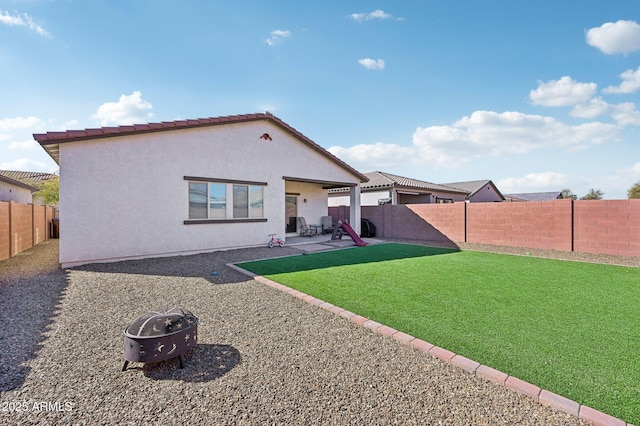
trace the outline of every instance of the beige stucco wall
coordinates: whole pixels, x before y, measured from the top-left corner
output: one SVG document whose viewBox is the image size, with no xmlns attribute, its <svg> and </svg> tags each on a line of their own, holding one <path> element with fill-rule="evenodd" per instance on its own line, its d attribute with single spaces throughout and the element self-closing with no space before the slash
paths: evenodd
<svg viewBox="0 0 640 426">
<path fill-rule="evenodd" d="M 470 198 L 470 202 L 476 203 L 479 202 L 500 202 L 504 200 L 502 199 L 491 185 L 487 184 Z"/>
<path fill-rule="evenodd" d="M 17 203 L 24 203 L 28 204 L 33 202 L 32 197 L 32 192 L 25 188 L 19 186 L 4 182 L 0 182 L 0 201 L 14 201 Z"/>
<path fill-rule="evenodd" d="M 284 176 L 319 180 L 360 183 L 356 177 L 275 125 L 265 121 L 253 122 L 143 134 L 134 136 L 65 143 L 60 144 L 60 221 L 61 225 L 60 260 L 63 266 L 140 257 L 175 255 L 266 244 L 269 234 L 276 233 L 283 237 L 285 230 L 284 209 L 285 185 Z M 260 182 L 267 182 L 264 192 L 264 212 L 267 222 L 184 225 L 184 220 L 188 219 L 188 184 L 184 176 Z M 313 220 L 327 213 L 326 191 L 318 187 L 303 189 L 308 201 L 300 213 Z M 258 138 L 266 131 L 273 139 L 268 141 Z"/>
<path fill-rule="evenodd" d="M 465 194 L 458 194 L 433 192 L 428 194 L 415 195 L 405 194 L 397 194 L 399 198 L 397 204 L 414 204 L 418 203 L 423 204 L 436 202 L 436 197 L 451 199 L 456 202 L 465 200 Z M 361 193 L 361 206 L 375 206 L 379 205 L 378 200 L 392 197 L 390 190 L 381 190 L 379 191 L 369 191 Z M 330 196 L 328 200 L 328 207 L 349 206 L 350 204 L 350 195 L 339 195 L 337 196 Z"/>
</svg>

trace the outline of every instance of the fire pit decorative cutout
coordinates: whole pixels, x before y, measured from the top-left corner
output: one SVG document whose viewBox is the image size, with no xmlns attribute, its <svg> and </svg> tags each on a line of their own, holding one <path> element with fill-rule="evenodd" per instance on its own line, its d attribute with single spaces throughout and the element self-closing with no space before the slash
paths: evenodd
<svg viewBox="0 0 640 426">
<path fill-rule="evenodd" d="M 146 363 L 157 362 L 178 357 L 180 362 L 180 368 L 184 368 L 184 361 L 182 355 L 197 345 L 197 332 L 198 318 L 189 311 L 182 308 L 177 307 L 164 312 L 149 312 L 139 317 L 124 330 L 124 356 L 125 360 L 122 371 L 126 370 L 129 362 L 141 362 Z"/>
</svg>

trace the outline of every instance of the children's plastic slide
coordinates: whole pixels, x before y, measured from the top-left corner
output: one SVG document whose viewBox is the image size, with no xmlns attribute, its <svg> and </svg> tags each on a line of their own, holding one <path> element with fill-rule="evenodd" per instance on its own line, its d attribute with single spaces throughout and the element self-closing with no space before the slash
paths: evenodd
<svg viewBox="0 0 640 426">
<path fill-rule="evenodd" d="M 349 235 L 355 244 L 356 245 L 361 247 L 367 245 L 356 233 L 349 224 L 345 222 L 340 225 L 343 230 Z"/>
</svg>

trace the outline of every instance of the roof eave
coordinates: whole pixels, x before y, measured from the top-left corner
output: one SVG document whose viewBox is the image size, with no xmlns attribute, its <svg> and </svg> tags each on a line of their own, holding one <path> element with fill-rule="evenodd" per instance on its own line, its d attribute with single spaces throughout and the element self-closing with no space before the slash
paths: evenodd
<svg viewBox="0 0 640 426">
<path fill-rule="evenodd" d="M 64 143 L 150 133 L 212 126 L 265 120 L 274 124 L 286 131 L 311 148 L 359 179 L 362 184 L 369 181 L 367 177 L 304 135 L 269 112 L 217 117 L 212 118 L 158 123 L 140 124 L 97 129 L 90 129 L 62 132 L 50 132 L 43 134 L 33 134 L 34 138 L 52 158 L 59 166 L 59 144 Z"/>
</svg>

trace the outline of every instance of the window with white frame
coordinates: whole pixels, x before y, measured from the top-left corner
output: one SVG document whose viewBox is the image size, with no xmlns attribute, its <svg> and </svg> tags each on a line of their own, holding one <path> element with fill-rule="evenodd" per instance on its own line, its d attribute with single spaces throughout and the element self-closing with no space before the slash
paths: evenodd
<svg viewBox="0 0 640 426">
<path fill-rule="evenodd" d="M 264 219 L 264 188 L 267 184 L 263 182 L 255 182 L 233 181 L 208 178 L 184 177 L 188 182 L 188 194 L 189 204 L 188 223 L 205 220 L 206 222 L 243 220 Z"/>
</svg>

